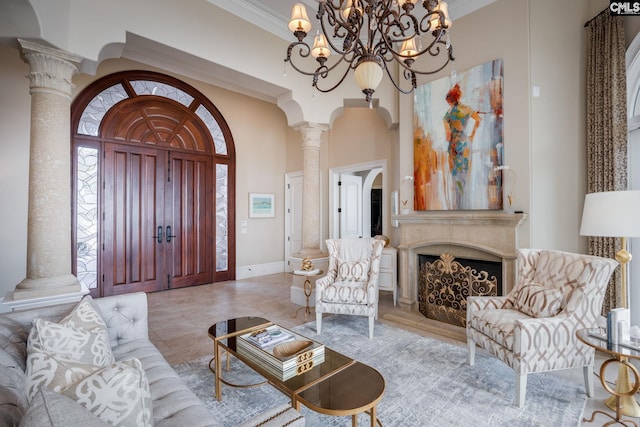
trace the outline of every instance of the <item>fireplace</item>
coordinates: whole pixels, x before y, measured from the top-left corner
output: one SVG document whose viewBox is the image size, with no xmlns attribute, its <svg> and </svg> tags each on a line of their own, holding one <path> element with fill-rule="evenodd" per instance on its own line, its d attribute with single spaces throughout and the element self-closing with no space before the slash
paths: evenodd
<svg viewBox="0 0 640 427">
<path fill-rule="evenodd" d="M 489 211 L 429 211 L 395 216 L 391 219 L 398 221 L 400 228 L 400 241 L 398 247 L 399 296 L 398 301 L 402 310 L 391 316 L 403 316 L 409 312 L 411 325 L 419 327 L 421 323 L 429 325 L 427 329 L 432 330 L 434 322 L 447 330 L 453 323 L 446 322 L 438 315 L 436 319 L 429 318 L 420 312 L 419 301 L 419 271 L 421 267 L 420 258 L 426 255 L 438 259 L 444 254 L 449 254 L 457 260 L 469 260 L 493 263 L 499 271 L 500 284 L 496 285 L 495 294 L 499 296 L 505 295 L 513 288 L 518 244 L 518 228 L 527 218 L 526 214 Z M 454 316 L 458 319 L 456 328 L 460 329 L 464 324 L 460 320 L 466 317 L 466 305 L 465 314 L 459 313 Z M 428 310 L 435 311 L 435 307 Z"/>
<path fill-rule="evenodd" d="M 417 298 L 419 310 L 425 317 L 463 327 L 466 323 L 466 315 L 467 297 L 472 296 L 494 296 L 501 295 L 502 277 L 502 267 L 500 262 L 457 258 L 448 252 L 437 256 L 418 254 L 418 293 Z"/>
</svg>

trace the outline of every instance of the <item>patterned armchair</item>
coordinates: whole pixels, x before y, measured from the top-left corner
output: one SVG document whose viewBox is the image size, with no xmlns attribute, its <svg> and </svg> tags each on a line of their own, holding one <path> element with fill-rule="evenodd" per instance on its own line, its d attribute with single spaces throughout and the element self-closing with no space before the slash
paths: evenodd
<svg viewBox="0 0 640 427">
<path fill-rule="evenodd" d="M 347 238 L 343 239 L 327 239 L 326 243 L 329 253 L 329 263 L 327 275 L 317 280 L 315 285 L 316 301 L 315 305 L 317 333 L 321 333 L 322 317 L 324 313 L 344 314 L 365 316 L 369 316 L 369 338 L 373 337 L 374 323 L 378 313 L 378 278 L 381 254 L 384 246 L 384 241 L 371 238 Z"/>
<path fill-rule="evenodd" d="M 595 350 L 581 343 L 576 337 L 576 330 L 597 327 L 597 320 L 600 316 L 606 287 L 617 264 L 615 260 L 598 257 L 550 250 L 520 249 L 518 254 L 517 278 L 515 288 L 505 297 L 469 297 L 467 303 L 467 316 L 466 329 L 469 365 L 474 365 L 476 343 L 501 360 L 516 372 L 516 399 L 518 407 L 522 407 L 525 400 L 527 373 L 583 367 L 585 386 L 589 397 L 593 395 L 593 369 Z"/>
</svg>

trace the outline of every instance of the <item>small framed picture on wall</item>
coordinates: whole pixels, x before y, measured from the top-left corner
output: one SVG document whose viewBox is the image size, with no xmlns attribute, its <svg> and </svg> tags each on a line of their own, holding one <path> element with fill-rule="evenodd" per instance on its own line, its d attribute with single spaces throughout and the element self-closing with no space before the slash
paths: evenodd
<svg viewBox="0 0 640 427">
<path fill-rule="evenodd" d="M 249 218 L 270 218 L 275 217 L 275 207 L 274 203 L 275 195 L 271 193 L 249 193 Z"/>
</svg>

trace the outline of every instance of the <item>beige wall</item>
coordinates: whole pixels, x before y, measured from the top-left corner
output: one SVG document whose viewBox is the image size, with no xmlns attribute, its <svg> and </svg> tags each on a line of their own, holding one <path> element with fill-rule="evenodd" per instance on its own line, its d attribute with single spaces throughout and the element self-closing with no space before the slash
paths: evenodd
<svg viewBox="0 0 640 427">
<path fill-rule="evenodd" d="M 0 43 L 0 207 L 0 260 L 0 299 L 8 291 L 13 290 L 15 286 L 26 277 L 27 216 L 28 192 L 30 107 L 29 82 L 26 76 L 30 69 L 19 57 L 19 52 Z"/>
<path fill-rule="evenodd" d="M 343 114 L 335 120 L 329 134 L 329 166 L 333 168 L 389 158 L 394 147 L 393 143 L 395 131 L 388 130 L 385 121 L 378 115 L 374 109 L 364 108 L 345 108 Z"/>
<path fill-rule="evenodd" d="M 532 98 L 531 123 L 531 180 L 532 200 L 530 216 L 532 235 L 532 246 L 582 252 L 586 251 L 586 239 L 578 235 L 586 186 L 586 154 L 585 125 L 586 31 L 583 24 L 591 17 L 587 5 L 581 0 L 574 0 L 559 2 L 552 0 L 530 0 L 531 20 L 531 85 L 540 87 L 540 97 Z M 551 15 L 548 10 L 555 10 Z"/>
</svg>

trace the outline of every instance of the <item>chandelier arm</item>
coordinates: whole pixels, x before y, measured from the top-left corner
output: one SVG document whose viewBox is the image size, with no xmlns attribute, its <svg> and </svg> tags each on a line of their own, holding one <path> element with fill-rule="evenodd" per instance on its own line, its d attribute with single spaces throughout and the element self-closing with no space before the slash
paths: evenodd
<svg viewBox="0 0 640 427">
<path fill-rule="evenodd" d="M 422 33 L 426 34 L 426 33 L 438 31 L 438 29 L 431 28 L 431 24 L 435 15 L 438 15 L 439 28 L 447 30 L 447 27 L 445 21 L 445 16 L 443 12 L 439 10 L 435 10 L 428 13 L 423 16 L 420 20 L 419 30 L 421 34 Z"/>
<path fill-rule="evenodd" d="M 419 22 L 413 15 L 405 13 L 398 15 L 395 11 L 391 11 L 384 17 L 387 18 L 391 15 L 393 16 L 392 22 L 385 22 L 381 20 L 379 22 L 379 29 L 380 33 L 386 35 L 389 33 L 394 37 L 394 41 L 405 41 L 416 35 L 420 35 L 421 34 Z M 408 30 L 413 26 L 413 31 L 412 35 L 406 35 L 406 30 Z M 382 26 L 386 24 L 387 29 L 386 33 L 382 31 Z M 406 23 L 402 22 L 406 20 Z"/>
<path fill-rule="evenodd" d="M 337 53 L 341 55 L 346 55 L 352 52 L 358 44 L 362 45 L 359 29 L 362 28 L 363 20 L 361 16 L 357 25 L 353 25 L 359 30 L 355 32 L 339 19 L 335 17 L 336 12 L 335 7 L 338 11 L 340 6 L 334 6 L 333 2 L 329 2 L 331 8 L 327 8 L 327 6 L 320 2 L 319 9 L 316 18 L 319 20 L 322 32 L 325 36 L 330 47 Z M 352 38 L 349 49 L 344 49 L 344 43 L 342 48 L 340 48 L 333 42 L 334 37 L 344 40 L 348 37 Z M 327 30 L 326 25 L 330 25 L 333 30 L 334 36 L 332 38 Z M 322 19 L 325 13 L 327 14 L 326 19 Z M 342 34 L 341 30 L 347 33 Z"/>
<path fill-rule="evenodd" d="M 334 85 L 332 87 L 325 89 L 320 88 L 318 85 L 318 81 L 317 77 L 314 77 L 314 81 L 312 85 L 312 86 L 316 87 L 317 90 L 323 93 L 327 93 L 333 90 L 339 86 L 345 79 L 349 72 L 351 68 L 352 67 L 347 67 L 339 81 Z M 321 77 L 325 78 L 327 76 L 325 75 Z"/>
<path fill-rule="evenodd" d="M 416 82 L 415 75 L 413 76 L 411 89 L 405 90 L 400 87 L 391 74 L 389 69 L 388 68 L 385 62 L 384 67 L 383 67 L 387 75 L 394 86 L 398 91 L 404 94 L 410 94 L 414 90 L 416 86 Z M 408 70 L 405 70 L 405 79 L 410 80 L 407 78 L 406 71 Z M 413 72 L 413 69 L 408 71 Z"/>
<path fill-rule="evenodd" d="M 352 67 L 353 58 L 348 58 L 345 56 L 341 56 L 339 60 L 334 64 L 330 67 L 323 65 L 320 66 L 313 71 L 306 71 L 296 65 L 291 55 L 287 55 L 289 56 L 283 61 L 289 62 L 294 69 L 300 73 L 304 75 L 311 76 L 319 76 L 323 78 L 326 78 L 330 72 L 338 67 L 342 62 L 346 62 L 349 64 L 346 69 L 347 73 Z M 308 54 L 305 56 L 300 56 L 305 57 L 309 56 Z"/>
<path fill-rule="evenodd" d="M 403 62 L 398 62 L 404 69 L 408 71 L 416 74 L 425 75 L 429 75 L 434 74 L 444 69 L 451 61 L 455 60 L 456 59 L 451 56 L 449 56 L 445 62 L 439 67 L 430 71 L 423 71 L 414 69 Z"/>
</svg>

